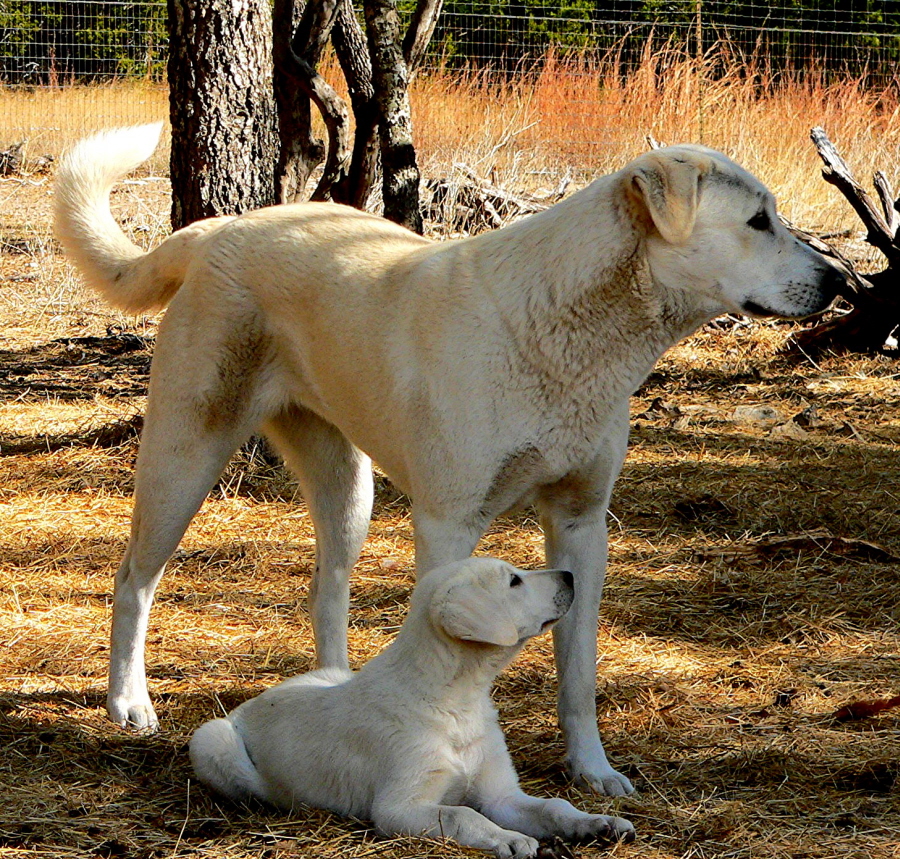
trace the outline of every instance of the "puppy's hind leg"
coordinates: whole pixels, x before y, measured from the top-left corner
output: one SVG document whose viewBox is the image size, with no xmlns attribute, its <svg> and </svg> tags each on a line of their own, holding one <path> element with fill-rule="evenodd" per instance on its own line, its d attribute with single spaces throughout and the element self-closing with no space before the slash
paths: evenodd
<svg viewBox="0 0 900 859">
<path fill-rule="evenodd" d="M 267 421 L 263 429 L 297 477 L 314 525 L 316 537 L 316 564 L 310 591 L 310 612 L 314 631 L 318 668 L 346 668 L 348 664 L 347 633 L 349 606 L 349 579 L 368 532 L 373 502 L 373 479 L 370 459 L 349 442 L 337 428 L 307 409 L 291 406 Z"/>
<path fill-rule="evenodd" d="M 267 800 L 266 786 L 248 754 L 242 739 L 229 719 L 221 718 L 204 723 L 192 736 L 189 746 L 189 752 L 192 765 L 199 780 L 226 797 L 238 801 L 245 800 L 252 796 L 262 800 Z"/>
</svg>

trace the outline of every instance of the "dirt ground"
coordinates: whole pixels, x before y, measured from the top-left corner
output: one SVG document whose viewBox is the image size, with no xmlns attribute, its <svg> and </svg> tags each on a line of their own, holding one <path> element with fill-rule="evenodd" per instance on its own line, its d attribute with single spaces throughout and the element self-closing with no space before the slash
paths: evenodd
<svg viewBox="0 0 900 859">
<path fill-rule="evenodd" d="M 667 355 L 634 399 L 632 446 L 612 503 L 610 568 L 599 633 L 597 714 L 610 758 L 634 780 L 639 793 L 621 801 L 592 796 L 569 786 L 560 764 L 562 745 L 554 714 L 555 680 L 549 636 L 533 642 L 497 685 L 496 698 L 515 761 L 528 791 L 565 796 L 587 810 L 626 814 L 640 833 L 634 844 L 574 846 L 573 855 L 635 859 L 885 859 L 900 855 L 900 708 L 860 707 L 900 695 L 900 362 L 888 356 L 794 359 L 778 352 L 793 327 L 725 319 L 712 324 Z M 153 736 L 136 736 L 110 725 L 103 710 L 112 580 L 128 535 L 132 474 L 156 320 L 119 317 L 81 289 L 49 238 L 50 176 L 37 174 L 0 181 L 0 857 L 363 857 L 476 856 L 451 845 L 376 837 L 366 825 L 308 809 L 294 815 L 220 801 L 193 780 L 185 743 L 196 725 L 285 677 L 312 667 L 313 650 L 305 605 L 315 550 L 311 525 L 292 481 L 262 448 L 241 452 L 198 515 L 160 587 L 149 633 L 148 675 L 163 727 Z M 353 664 L 363 662 L 388 642 L 403 618 L 414 577 L 409 502 L 380 477 L 371 534 L 353 580 L 350 641 Z M 167 186 L 153 177 L 137 178 L 114 196 L 134 235 L 149 243 L 166 230 Z M 529 512 L 498 522 L 479 548 L 525 566 L 541 565 L 541 535 Z"/>
</svg>

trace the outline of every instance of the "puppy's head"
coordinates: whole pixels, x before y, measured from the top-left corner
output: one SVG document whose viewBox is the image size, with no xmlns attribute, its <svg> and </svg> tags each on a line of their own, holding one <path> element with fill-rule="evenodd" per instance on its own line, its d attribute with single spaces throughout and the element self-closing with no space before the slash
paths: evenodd
<svg viewBox="0 0 900 859">
<path fill-rule="evenodd" d="M 493 558 L 472 558 L 431 571 L 419 587 L 427 580 L 433 592 L 429 604 L 429 614 L 432 625 L 450 638 L 504 647 L 513 647 L 549 628 L 568 610 L 574 597 L 573 576 L 569 571 L 556 570 L 522 571 L 511 565 Z"/>
<path fill-rule="evenodd" d="M 646 232 L 648 260 L 653 278 L 666 287 L 692 292 L 708 300 L 710 313 L 738 312 L 756 316 L 803 317 L 827 308 L 835 296 L 844 276 L 827 259 L 794 237 L 779 221 L 773 196 L 759 180 L 718 151 L 696 146 L 674 146 L 655 150 L 638 158 L 622 171 L 624 193 L 637 228 Z"/>
</svg>

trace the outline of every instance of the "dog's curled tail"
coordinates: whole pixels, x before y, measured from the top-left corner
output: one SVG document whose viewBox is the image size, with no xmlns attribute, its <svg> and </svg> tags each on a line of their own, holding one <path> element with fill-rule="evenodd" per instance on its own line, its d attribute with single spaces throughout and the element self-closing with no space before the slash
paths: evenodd
<svg viewBox="0 0 900 859">
<path fill-rule="evenodd" d="M 119 180 L 149 158 L 157 146 L 163 123 L 157 123 L 102 132 L 82 140 L 64 155 L 59 167 L 55 184 L 54 207 L 55 232 L 65 251 L 73 259 L 88 283 L 113 306 L 132 313 L 145 312 L 165 307 L 181 286 L 196 240 L 227 219 L 218 218 L 201 221 L 175 233 L 147 254 L 127 237 L 112 217 L 109 202 L 111 188 Z"/>
<path fill-rule="evenodd" d="M 266 786 L 249 756 L 241 737 L 230 720 L 225 718 L 219 718 L 202 724 L 190 739 L 189 752 L 192 765 L 199 780 L 228 798 L 239 801 L 252 797 L 267 800 Z"/>
</svg>

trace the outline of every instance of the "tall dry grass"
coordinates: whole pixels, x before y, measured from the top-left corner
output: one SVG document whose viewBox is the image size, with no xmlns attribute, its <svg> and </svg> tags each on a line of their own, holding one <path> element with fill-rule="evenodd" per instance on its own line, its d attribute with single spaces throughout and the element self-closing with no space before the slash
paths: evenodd
<svg viewBox="0 0 900 859">
<path fill-rule="evenodd" d="M 762 57 L 737 55 L 726 43 L 715 46 L 701 60 L 673 47 L 652 51 L 649 46 L 637 64 L 626 64 L 621 54 L 560 56 L 551 52 L 537 68 L 501 79 L 486 72 L 431 69 L 419 74 L 411 86 L 415 135 L 425 175 L 444 174 L 459 162 L 516 190 L 553 186 L 568 172 L 580 183 L 617 168 L 646 149 L 648 133 L 664 143 L 697 142 L 721 149 L 761 177 L 775 191 L 787 216 L 809 228 L 836 231 L 858 227 L 853 214 L 834 189 L 822 182 L 818 159 L 808 137 L 811 126 L 823 125 L 864 182 L 879 168 L 897 181 L 900 140 L 900 105 L 895 88 L 869 86 L 866 77 L 834 77 L 814 68 L 795 75 L 778 74 Z M 32 154 L 56 154 L 72 140 L 98 128 L 155 120 L 168 114 L 165 87 L 141 82 L 24 90 L 0 88 L 0 145 L 27 137 Z M 331 59 L 323 72 L 339 85 L 338 65 Z M 161 153 L 155 166 L 164 170 L 165 153 Z"/>
<path fill-rule="evenodd" d="M 167 91 L 164 86 L 141 80 L 122 80 L 89 85 L 67 85 L 56 87 L 0 87 L 0 148 L 23 139 L 28 141 L 28 150 L 32 156 L 48 154 L 56 156 L 76 139 L 105 128 L 151 122 L 167 117 L 169 112 Z M 158 168 L 163 169 L 165 161 L 159 160 Z"/>
<path fill-rule="evenodd" d="M 497 176 L 514 188 L 542 183 L 567 170 L 582 180 L 614 170 L 647 149 L 647 134 L 665 143 L 694 142 L 721 149 L 755 173 L 776 193 L 787 216 L 809 228 L 835 231 L 859 227 L 852 212 L 835 190 L 822 181 L 819 160 L 809 139 L 810 128 L 822 124 L 864 182 L 879 168 L 896 184 L 900 170 L 900 105 L 895 88 L 871 87 L 865 77 L 834 77 L 814 68 L 795 76 L 780 74 L 758 58 L 741 58 L 722 46 L 699 60 L 676 50 L 646 51 L 637 65 L 627 68 L 620 55 L 561 57 L 549 55 L 538 74 L 499 84 L 477 73 L 422 75 L 412 86 L 414 126 L 426 173 L 458 160 Z"/>
</svg>

